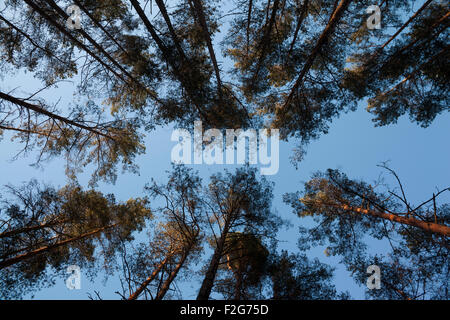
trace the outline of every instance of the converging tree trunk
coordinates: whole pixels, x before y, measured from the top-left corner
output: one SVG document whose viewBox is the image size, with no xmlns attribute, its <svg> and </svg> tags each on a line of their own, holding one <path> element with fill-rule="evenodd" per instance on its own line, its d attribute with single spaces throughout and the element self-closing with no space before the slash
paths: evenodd
<svg viewBox="0 0 450 320">
<path fill-rule="evenodd" d="M 442 235 L 448 237 L 450 236 L 450 227 L 443 225 L 435 223 L 423 221 L 413 218 L 406 217 L 395 214 L 387 213 L 368 209 L 357 207 L 352 207 L 345 205 L 330 205 L 333 207 L 360 214 L 364 214 L 383 219 L 403 224 L 420 228 L 425 231 L 434 233 Z M 407 215 L 407 212 L 401 215 Z"/>
<path fill-rule="evenodd" d="M 0 92 L 0 98 L 6 101 L 8 101 L 16 105 L 46 116 L 54 120 L 60 121 L 68 125 L 76 127 L 80 129 L 86 130 L 95 134 L 109 139 L 114 140 L 114 138 L 99 131 L 95 128 L 90 127 L 53 113 L 46 110 L 40 106 L 33 104 L 31 104 L 23 100 L 2 92 Z"/>
<path fill-rule="evenodd" d="M 42 247 L 34 250 L 14 257 L 0 262 L 0 269 L 8 267 L 12 265 L 26 260 L 36 256 L 50 251 L 57 248 L 76 241 L 95 235 L 104 231 L 114 227 L 118 224 L 113 224 L 115 225 L 111 225 L 99 228 L 73 238 L 58 242 L 54 244 Z"/>
<path fill-rule="evenodd" d="M 167 263 L 171 257 L 171 255 L 168 255 L 157 267 L 152 273 L 139 287 L 136 291 L 129 296 L 128 300 L 136 300 L 139 296 L 147 287 L 156 277 Z"/>
<path fill-rule="evenodd" d="M 218 241 L 213 255 L 203 281 L 196 300 L 208 300 L 212 290 L 219 265 L 221 259 L 223 255 L 225 242 L 230 226 L 229 221 L 227 221 L 221 236 Z"/>
<path fill-rule="evenodd" d="M 0 239 L 14 236 L 19 234 L 43 229 L 54 226 L 61 223 L 64 223 L 64 221 L 53 221 L 51 222 L 50 222 L 38 225 L 20 228 L 18 229 L 7 231 L 0 233 Z"/>
<path fill-rule="evenodd" d="M 333 13 L 327 25 L 323 31 L 316 44 L 314 48 L 311 52 L 306 61 L 295 83 L 291 90 L 289 95 L 285 102 L 284 106 L 287 106 L 301 85 L 305 76 L 312 66 L 318 54 L 329 38 L 332 32 L 351 2 L 351 0 L 342 0 L 339 4 L 336 9 Z"/>
<path fill-rule="evenodd" d="M 169 276 L 164 282 L 160 289 L 155 298 L 155 300 L 162 300 L 166 294 L 170 287 L 170 286 L 178 274 L 180 270 L 183 266 L 189 254 L 190 249 L 184 250 L 175 268 L 170 274 Z"/>
</svg>

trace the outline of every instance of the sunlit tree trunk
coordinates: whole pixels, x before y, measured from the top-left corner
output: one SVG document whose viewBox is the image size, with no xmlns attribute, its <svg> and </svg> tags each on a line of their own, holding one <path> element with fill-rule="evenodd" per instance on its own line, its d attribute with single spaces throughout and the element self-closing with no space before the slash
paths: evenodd
<svg viewBox="0 0 450 320">
<path fill-rule="evenodd" d="M 183 266 L 189 254 L 190 248 L 187 248 L 183 253 L 180 258 L 180 259 L 175 268 L 170 274 L 161 287 L 155 298 L 155 300 L 162 300 L 167 292 L 169 290 L 170 286 L 178 274 L 180 270 Z"/>
<path fill-rule="evenodd" d="M 420 228 L 425 231 L 434 233 L 442 235 L 447 237 L 450 236 L 450 227 L 430 222 L 422 221 L 415 218 L 411 218 L 398 215 L 399 214 L 394 214 L 377 211 L 358 207 L 352 207 L 345 205 L 330 205 L 333 207 L 360 214 L 364 214 L 383 219 L 399 223 Z"/>
<path fill-rule="evenodd" d="M 99 228 L 79 236 L 62 241 L 56 243 L 51 245 L 45 246 L 23 254 L 14 257 L 0 262 L 0 269 L 8 267 L 14 264 L 19 263 L 43 253 L 45 253 L 57 248 L 68 244 L 88 237 L 102 232 L 108 229 L 115 227 L 118 224 L 113 224 L 115 225 L 111 225 Z"/>
<path fill-rule="evenodd" d="M 156 277 L 167 263 L 171 257 L 171 255 L 168 255 L 157 267 L 152 273 L 140 286 L 136 291 L 129 296 L 128 300 L 136 300 L 139 296 L 145 289 Z"/>
<path fill-rule="evenodd" d="M 46 110 L 40 106 L 33 104 L 31 104 L 21 99 L 12 96 L 2 92 L 0 92 L 0 99 L 10 102 L 16 105 L 46 116 L 54 120 L 60 121 L 68 125 L 76 127 L 93 133 L 104 137 L 110 139 L 115 140 L 110 136 L 105 134 L 99 131 L 95 128 L 86 126 L 82 124 L 69 119 L 58 115 L 53 113 Z"/>
</svg>

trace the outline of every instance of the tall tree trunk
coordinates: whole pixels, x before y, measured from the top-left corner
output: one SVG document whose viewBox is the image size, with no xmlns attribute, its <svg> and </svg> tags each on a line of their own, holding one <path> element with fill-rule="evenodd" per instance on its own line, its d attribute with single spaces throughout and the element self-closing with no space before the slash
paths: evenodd
<svg viewBox="0 0 450 320">
<path fill-rule="evenodd" d="M 122 74 L 120 74 L 83 44 L 62 26 L 60 25 L 40 7 L 30 0 L 23 0 L 51 24 L 55 27 L 63 34 L 67 36 L 71 41 L 74 44 L 86 52 L 120 80 L 129 85 L 129 83 Z M 91 37 L 81 28 L 80 33 L 101 53 L 117 67 L 132 81 L 147 92 L 155 101 L 164 106 L 164 102 L 160 100 L 156 94 L 141 83 L 127 71 L 114 59 Z M 63 17 L 67 19 L 69 16 L 52 0 L 45 0 L 51 6 Z"/>
<path fill-rule="evenodd" d="M 210 57 L 214 67 L 218 88 L 219 95 L 222 96 L 222 83 L 219 69 L 216 57 L 212 43 L 210 34 L 208 30 L 206 19 L 201 1 L 202 0 L 192 0 L 194 4 L 194 7 L 200 23 L 207 45 Z"/>
<path fill-rule="evenodd" d="M 332 204 L 330 206 L 347 211 L 350 211 L 355 213 L 368 215 L 379 218 L 399 223 L 406 225 L 417 227 L 425 231 L 437 234 L 448 237 L 450 236 L 450 227 L 443 225 L 435 223 L 422 221 L 414 218 L 409 218 L 395 214 L 387 213 L 368 209 L 357 207 L 352 207 L 345 205 L 338 205 Z"/>
<path fill-rule="evenodd" d="M 221 259 L 223 255 L 225 240 L 227 236 L 229 231 L 230 225 L 229 221 L 227 220 L 220 238 L 218 242 L 206 273 L 200 289 L 196 300 L 208 300 L 213 287 L 215 278 Z"/>
<path fill-rule="evenodd" d="M 289 104 L 293 97 L 296 92 L 302 83 L 305 76 L 312 66 L 317 56 L 322 48 L 329 38 L 331 34 L 338 22 L 341 18 L 344 12 L 350 4 L 352 0 L 342 0 L 337 7 L 327 25 L 323 31 L 316 44 L 314 48 L 308 57 L 294 85 L 291 90 L 289 95 L 284 104 L 283 110 Z"/>
<path fill-rule="evenodd" d="M 202 118 L 205 122 L 209 123 L 208 118 L 205 111 L 195 99 L 195 95 L 188 84 L 190 80 L 185 78 L 172 58 L 168 48 L 166 46 L 162 40 L 158 35 L 155 29 L 147 17 L 145 13 L 137 0 L 130 0 L 131 3 L 153 39 L 156 43 L 159 49 L 162 53 L 164 58 L 171 67 L 174 73 L 178 80 L 185 89 L 189 98 L 192 102 Z"/>
<path fill-rule="evenodd" d="M 239 269 L 234 272 L 235 278 L 235 282 L 236 280 L 235 286 L 234 299 L 237 300 L 241 300 L 242 296 L 242 273 Z"/>
<path fill-rule="evenodd" d="M 187 62 L 187 58 L 183 50 L 179 39 L 174 29 L 169 16 L 165 5 L 163 1 L 161 0 L 156 0 L 156 2 L 164 19 L 169 30 L 170 34 L 179 54 L 183 61 L 183 62 Z"/>
<path fill-rule="evenodd" d="M 183 266 L 189 254 L 191 246 L 184 251 L 183 252 L 181 257 L 178 263 L 175 268 L 170 274 L 161 287 L 155 298 L 155 300 L 162 300 L 169 289 L 171 284 L 178 274 L 180 270 Z"/>
<path fill-rule="evenodd" d="M 139 296 L 145 289 L 150 283 L 152 281 L 153 281 L 162 269 L 167 263 L 170 258 L 171 258 L 172 254 L 170 254 L 166 256 L 166 257 L 157 267 L 152 273 L 140 286 L 134 293 L 129 296 L 128 300 L 136 300 Z"/>
<path fill-rule="evenodd" d="M 111 62 L 124 74 L 132 80 L 141 86 L 142 86 L 132 75 L 128 73 L 128 71 L 107 52 L 102 46 L 98 43 L 88 34 L 83 29 L 79 29 L 79 33 L 90 43 L 102 54 Z M 62 9 L 58 6 L 54 0 L 45 0 L 59 15 L 65 19 L 69 19 L 69 15 Z"/>
<path fill-rule="evenodd" d="M 306 13 L 308 9 L 309 4 L 309 0 L 304 0 L 300 11 L 298 20 L 296 28 L 294 34 L 288 53 L 288 58 L 291 55 L 295 44 L 297 40 L 298 35 L 301 27 L 306 16 Z"/>
<path fill-rule="evenodd" d="M 90 18 L 92 22 L 106 34 L 116 45 L 116 46 L 132 60 L 132 57 L 129 56 L 128 53 L 118 41 L 104 28 L 100 22 L 96 20 L 93 16 L 79 0 L 74 0 L 74 3 Z"/>
<path fill-rule="evenodd" d="M 30 0 L 24 0 L 29 6 L 37 12 L 45 19 L 56 28 L 63 34 L 69 38 L 71 42 L 83 50 L 97 61 L 103 66 L 124 82 L 127 83 L 123 76 L 119 74 L 107 64 L 103 61 L 88 48 L 64 28 L 66 27 L 61 26 L 40 7 Z"/>
<path fill-rule="evenodd" d="M 64 221 L 55 221 L 51 222 L 38 225 L 26 227 L 21 228 L 3 232 L 4 233 L 0 233 L 0 239 L 8 237 L 11 237 L 15 235 L 27 232 L 32 231 L 43 229 L 49 227 L 54 226 L 60 223 L 64 223 Z"/>
<path fill-rule="evenodd" d="M 329 22 L 333 16 L 333 15 L 336 10 L 339 0 L 335 0 L 333 7 L 333 10 L 331 12 L 330 18 L 328 22 L 329 24 Z"/>
<path fill-rule="evenodd" d="M 261 68 L 266 56 L 266 50 L 269 44 L 270 40 L 270 35 L 272 31 L 273 27 L 275 23 L 277 11 L 279 6 L 280 0 L 275 0 L 273 6 L 272 13 L 270 18 L 269 23 L 260 45 L 261 47 L 261 52 L 258 59 L 255 72 L 252 78 L 251 85 L 249 87 L 254 88 L 255 83 L 259 74 Z"/>
<path fill-rule="evenodd" d="M 68 125 L 76 127 L 93 133 L 97 135 L 102 136 L 109 139 L 114 140 L 114 138 L 99 131 L 95 128 L 86 126 L 82 124 L 48 111 L 40 106 L 26 102 L 24 100 L 14 97 L 0 91 L 0 99 L 8 101 L 14 104 L 25 108 L 40 114 L 47 116 L 52 119 L 60 121 Z"/>
<path fill-rule="evenodd" d="M 21 262 L 38 255 L 44 253 L 73 242 L 79 240 L 83 239 L 96 234 L 101 233 L 101 232 L 114 227 L 118 224 L 114 224 L 108 226 L 102 227 L 76 237 L 61 241 L 54 244 L 42 247 L 6 260 L 0 262 L 0 269 L 2 269 L 17 263 Z"/>
<path fill-rule="evenodd" d="M 25 251 L 29 250 L 29 247 L 24 247 L 26 248 L 22 248 L 12 251 L 6 253 L 1 256 L 0 257 L 1 260 L 8 258 L 9 256 L 16 255 Z M 50 241 L 57 240 L 58 238 L 58 236 L 53 236 L 52 238 L 43 240 L 33 244 L 35 246 L 40 245 L 44 243 L 48 243 Z"/>
</svg>

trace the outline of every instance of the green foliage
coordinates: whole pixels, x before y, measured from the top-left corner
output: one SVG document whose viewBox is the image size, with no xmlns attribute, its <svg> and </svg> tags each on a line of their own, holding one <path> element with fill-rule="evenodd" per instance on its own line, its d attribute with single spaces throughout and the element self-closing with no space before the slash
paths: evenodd
<svg viewBox="0 0 450 320">
<path fill-rule="evenodd" d="M 435 197 L 416 207 L 409 203 L 399 179 L 399 186 L 402 191 L 400 195 L 389 189 L 384 192 L 378 192 L 373 185 L 349 179 L 346 175 L 336 170 L 328 170 L 325 174 L 318 173 L 307 183 L 302 193 L 286 194 L 284 200 L 293 207 L 295 213 L 302 217 L 313 217 L 317 225 L 309 229 L 301 227 L 299 244 L 304 250 L 314 246 L 326 246 L 328 254 L 341 257 L 341 261 L 360 284 L 364 285 L 367 278 L 366 268 L 371 265 L 378 265 L 383 271 L 382 284 L 380 290 L 366 290 L 367 295 L 379 299 L 448 299 L 448 282 L 447 277 L 449 265 L 448 258 L 449 241 L 446 235 L 425 230 L 418 227 L 395 221 L 393 217 L 400 216 L 445 226 L 449 224 L 449 204 L 429 206 Z M 386 247 L 391 249 L 385 254 L 375 254 L 368 244 L 377 239 Z M 390 218 L 383 218 L 370 213 L 375 211 L 387 213 Z"/>
<path fill-rule="evenodd" d="M 66 173 L 73 182 L 86 167 L 92 171 L 91 187 L 101 180 L 114 184 L 118 168 L 137 174 L 136 158 L 145 152 L 144 133 L 169 124 L 192 130 L 194 121 L 202 120 L 205 129 L 278 128 L 283 139 L 299 139 L 294 159 L 302 160 L 308 143 L 328 132 L 332 120 L 366 102 L 376 127 L 394 124 L 404 115 L 425 128 L 439 115 L 449 110 L 448 4 L 444 1 L 426 1 L 419 10 L 408 0 L 381 1 L 382 29 L 369 30 L 366 23 L 370 0 L 252 0 L 218 1 L 191 0 L 155 1 L 159 11 L 152 15 L 141 0 L 6 0 L 0 16 L 0 67 L 2 80 L 25 71 L 38 80 L 41 88 L 18 98 L 2 83 L 0 90 L 0 138 L 6 136 L 23 145 L 22 154 L 38 150 L 35 166 L 55 157 L 67 159 Z M 149 183 L 144 190 L 157 204 L 153 205 L 158 221 L 148 229 L 147 220 L 152 217 L 146 198 L 117 203 L 114 196 L 83 189 L 75 182 L 59 190 L 32 182 L 20 188 L 8 187 L 13 196 L 4 203 L 0 228 L 0 264 L 48 246 L 49 250 L 0 269 L 0 298 L 19 298 L 31 290 L 51 285 L 67 264 L 79 264 L 93 275 L 101 264 L 112 274 L 119 264 L 124 270 L 122 297 L 126 298 L 156 270 L 160 271 L 144 289 L 143 298 L 164 298 L 178 273 L 188 274 L 198 262 L 207 239 L 214 252 L 205 269 L 199 298 L 209 298 L 212 289 L 227 298 L 320 299 L 348 298 L 331 286 L 332 269 L 302 254 L 277 253 L 275 236 L 284 223 L 272 209 L 273 185 L 248 167 L 212 175 L 206 186 L 194 171 L 182 166 L 174 166 L 166 184 Z M 448 298 L 448 239 L 440 233 L 397 221 L 399 217 L 440 227 L 448 225 L 449 205 L 436 206 L 435 197 L 414 209 L 407 200 L 400 182 L 401 195 L 391 190 L 380 192 L 369 183 L 352 180 L 338 171 L 316 174 L 302 192 L 284 196 L 300 218 L 311 218 L 319 224 L 313 229 L 301 228 L 300 250 L 326 244 L 326 254 L 338 256 L 359 283 L 364 283 L 368 263 L 394 271 L 384 276 L 383 289 L 368 292 L 369 297 L 387 299 Z M 40 94 L 48 89 L 57 100 L 56 88 L 63 82 L 73 82 L 75 102 L 63 107 L 44 101 Z M 73 4 L 79 6 L 83 17 L 81 30 L 68 30 L 66 8 Z M 373 255 L 366 238 L 376 238 L 393 249 L 388 255 Z M 133 247 L 136 232 L 147 231 L 148 240 Z M 380 217 L 379 212 L 392 216 L 392 222 Z M 220 63 L 227 58 L 233 63 Z"/>
<path fill-rule="evenodd" d="M 272 260 L 268 268 L 268 272 L 272 286 L 272 299 L 279 300 L 320 300 L 343 299 L 349 299 L 348 293 L 337 293 L 335 287 L 329 283 L 332 277 L 333 269 L 322 263 L 318 259 L 310 260 L 303 254 L 294 255 L 294 254 L 289 255 L 285 250 L 279 255 L 275 255 Z"/>
<path fill-rule="evenodd" d="M 69 185 L 57 190 L 53 188 L 39 185 L 35 180 L 19 188 L 7 187 L 11 197 L 4 199 L 1 214 L 2 227 L 0 234 L 0 261 L 5 261 L 21 254 L 31 253 L 47 246 L 52 248 L 48 251 L 22 259 L 8 267 L 0 269 L 0 296 L 5 299 L 18 298 L 53 282 L 56 276 L 65 273 L 65 268 L 69 265 L 75 264 L 83 268 L 93 276 L 99 268 L 111 269 L 115 261 L 115 256 L 123 241 L 133 241 L 133 232 L 140 231 L 152 216 L 146 199 L 131 199 L 124 203 L 117 203 L 113 195 L 105 195 L 93 190 L 83 191 L 79 185 Z M 56 246 L 58 242 L 69 240 L 64 246 Z M 82 236 L 96 230 L 100 231 L 86 237 Z"/>
</svg>

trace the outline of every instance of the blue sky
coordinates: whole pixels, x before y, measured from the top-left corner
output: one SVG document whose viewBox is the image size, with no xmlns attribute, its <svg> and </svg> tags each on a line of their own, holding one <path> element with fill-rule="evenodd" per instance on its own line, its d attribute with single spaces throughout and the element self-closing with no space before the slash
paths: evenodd
<svg viewBox="0 0 450 320">
<path fill-rule="evenodd" d="M 411 202 L 418 203 L 430 197 L 435 190 L 450 187 L 450 145 L 448 141 L 450 137 L 450 114 L 441 115 L 427 128 L 421 128 L 404 117 L 395 125 L 384 127 L 375 127 L 362 102 L 358 111 L 342 115 L 332 123 L 328 135 L 323 135 L 308 146 L 306 156 L 296 170 L 289 160 L 297 141 L 280 143 L 280 166 L 278 174 L 266 177 L 275 183 L 273 206 L 282 217 L 291 221 L 292 227 L 279 233 L 279 248 L 297 252 L 298 226 L 309 222 L 299 218 L 293 214 L 291 209 L 282 202 L 282 194 L 301 190 L 303 182 L 308 181 L 313 173 L 331 168 L 338 168 L 345 172 L 352 178 L 359 178 L 369 181 L 377 180 L 382 170 L 376 165 L 389 160 L 389 166 L 396 171 L 401 178 Z M 105 193 L 114 193 L 119 200 L 142 196 L 143 186 L 153 178 L 162 184 L 166 179 L 166 170 L 170 170 L 171 164 L 170 154 L 175 142 L 171 142 L 172 127 L 164 127 L 147 134 L 146 141 L 147 152 L 137 158 L 137 163 L 140 167 L 140 175 L 135 175 L 128 173 L 120 174 L 115 185 L 99 184 L 98 189 Z M 43 170 L 31 166 L 37 155 L 33 153 L 12 161 L 13 156 L 20 150 L 20 145 L 11 141 L 7 134 L 0 143 L 0 185 L 9 183 L 17 185 L 35 178 L 40 181 L 62 187 L 67 182 L 64 172 L 64 163 L 61 158 L 44 164 Z M 87 299 L 87 292 L 99 291 L 102 297 L 114 299 L 120 298 L 113 292 L 120 288 L 117 278 L 110 279 L 106 284 L 102 283 L 102 275 L 93 285 L 83 276 L 81 290 L 68 290 L 62 278 L 54 287 L 35 294 L 36 299 Z M 33 88 L 38 88 L 38 83 L 27 74 L 21 73 L 1 80 L 0 85 L 3 92 L 20 86 L 24 92 L 33 92 Z M 335 277 L 335 284 L 339 290 L 348 290 L 354 298 L 364 298 L 364 289 L 357 286 L 342 268 L 338 267 Z M 71 102 L 73 85 L 68 83 L 42 94 L 42 98 L 52 102 L 61 97 L 61 105 Z M 222 165 L 218 166 L 191 165 L 199 171 L 205 182 L 211 174 L 225 169 L 233 170 L 233 166 Z M 179 282 L 185 298 L 193 300 L 200 285 L 199 278 L 191 282 Z M 311 256 L 319 257 L 321 261 L 334 265 L 337 259 L 331 257 L 327 258 L 323 252 L 323 248 L 317 248 L 311 252 Z M 90 173 L 88 169 L 79 179 L 82 185 L 87 185 Z M 449 197 L 445 195 L 440 200 L 449 202 Z M 386 174 L 387 181 L 394 185 L 392 179 Z M 205 264 L 210 256 L 205 255 Z M 16 95 L 21 95 L 19 88 Z"/>
<path fill-rule="evenodd" d="M 294 215 L 288 206 L 282 202 L 282 195 L 287 192 L 301 190 L 303 182 L 307 181 L 315 171 L 331 168 L 339 168 L 354 178 L 363 178 L 368 181 L 376 180 L 382 170 L 375 165 L 387 160 L 400 176 L 410 200 L 417 203 L 428 198 L 436 188 L 448 187 L 450 180 L 450 172 L 448 168 L 450 161 L 450 149 L 447 141 L 442 143 L 444 137 L 449 137 L 450 114 L 440 116 L 429 128 L 423 129 L 403 118 L 397 125 L 379 128 L 374 128 L 369 114 L 362 108 L 356 112 L 344 115 L 334 121 L 328 134 L 311 143 L 308 148 L 306 157 L 296 170 L 288 160 L 295 143 L 280 143 L 280 168 L 278 174 L 266 177 L 275 183 L 273 206 L 282 217 L 290 220 L 294 226 L 279 233 L 280 248 L 296 252 L 299 225 L 306 222 Z M 139 157 L 140 175 L 126 174 L 120 175 L 115 185 L 100 184 L 98 188 L 105 193 L 113 193 L 121 200 L 142 195 L 143 186 L 153 178 L 161 183 L 165 181 L 165 171 L 171 168 L 170 152 L 175 143 L 169 140 L 173 129 L 166 127 L 155 131 L 146 138 L 147 153 Z M 5 138 L 0 144 L 0 173 L 2 185 L 8 183 L 17 184 L 34 178 L 55 185 L 63 186 L 66 181 L 64 174 L 63 160 L 55 160 L 45 164 L 45 169 L 37 169 L 29 165 L 34 159 L 34 155 L 13 161 L 10 159 L 21 146 L 10 142 Z M 114 293 L 117 289 L 118 281 L 113 279 L 107 282 L 104 288 L 100 280 L 92 286 L 84 277 L 81 291 L 67 290 L 62 279 L 54 288 L 44 290 L 34 296 L 41 299 L 75 299 L 86 298 L 86 292 L 100 291 L 104 298 L 118 298 Z M 349 290 L 355 298 L 363 298 L 363 289 L 356 286 L 346 272 L 338 267 L 335 278 L 336 285 L 339 290 Z M 225 169 L 232 170 L 233 166 L 218 166 L 192 165 L 206 181 L 212 173 Z M 337 259 L 325 257 L 322 247 L 312 251 L 312 255 L 329 264 L 335 264 Z M 191 289 L 189 283 L 182 284 L 188 294 L 185 298 L 194 298 L 195 288 L 199 285 L 198 280 Z M 80 182 L 86 186 L 89 179 L 89 172 L 80 176 Z M 394 183 L 387 175 L 387 181 Z"/>
</svg>

